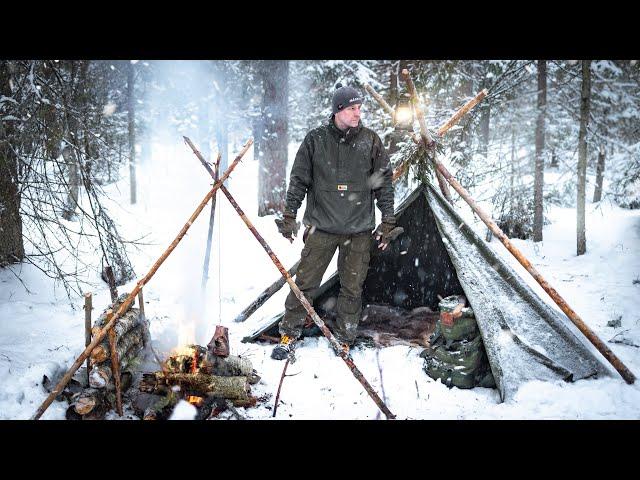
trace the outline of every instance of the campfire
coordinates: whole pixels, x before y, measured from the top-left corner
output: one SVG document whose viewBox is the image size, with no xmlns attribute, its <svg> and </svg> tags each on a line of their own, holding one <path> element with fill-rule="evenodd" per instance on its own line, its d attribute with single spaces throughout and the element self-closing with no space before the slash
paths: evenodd
<svg viewBox="0 0 640 480">
<path fill-rule="evenodd" d="M 199 409 L 199 417 L 203 416 L 208 418 L 227 408 L 236 407 L 253 407 L 258 403 L 259 399 L 251 395 L 250 386 L 260 380 L 248 359 L 232 355 L 222 357 L 214 354 L 211 350 L 199 345 L 187 345 L 179 349 L 162 364 L 162 370 L 143 374 L 139 384 L 139 391 L 159 397 L 155 403 L 144 408 L 143 419 L 163 419 L 168 417 L 177 401 L 183 399 Z"/>
<path fill-rule="evenodd" d="M 89 357 L 90 373 L 80 369 L 57 399 L 69 401 L 66 418 L 72 420 L 104 419 L 112 410 L 118 410 L 117 393 L 112 357 L 112 351 L 117 354 L 122 406 L 122 410 L 126 417 L 150 420 L 161 420 L 168 419 L 177 403 L 183 399 L 198 409 L 197 419 L 210 419 L 228 409 L 240 419 L 235 407 L 252 407 L 268 399 L 251 396 L 251 386 L 260 380 L 249 359 L 229 354 L 227 330 L 219 325 L 208 348 L 195 344 L 184 345 L 171 351 L 165 361 L 155 358 L 161 370 L 153 372 L 142 372 L 140 368 L 146 355 L 150 353 L 148 324 L 139 308 L 128 308 L 114 328 L 115 340 L 113 347 L 105 340 L 94 348 Z M 110 310 L 105 310 L 93 327 L 93 336 L 106 324 Z M 43 384 L 50 392 L 55 382 L 45 377 Z M 126 293 L 113 303 L 112 308 L 116 308 L 125 299 Z"/>
</svg>

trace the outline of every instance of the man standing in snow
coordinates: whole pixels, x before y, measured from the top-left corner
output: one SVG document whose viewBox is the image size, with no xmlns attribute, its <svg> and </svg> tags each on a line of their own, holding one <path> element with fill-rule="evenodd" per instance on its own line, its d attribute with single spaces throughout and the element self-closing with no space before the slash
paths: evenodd
<svg viewBox="0 0 640 480">
<path fill-rule="evenodd" d="M 362 310 L 362 289 L 369 265 L 371 233 L 375 226 L 374 198 L 382 215 L 382 222 L 374 232 L 379 248 L 385 249 L 391 240 L 396 221 L 394 215 L 394 193 L 389 159 L 379 136 L 360 122 L 362 96 L 354 88 L 338 84 L 332 99 L 332 115 L 328 123 L 309 132 L 298 150 L 291 173 L 283 218 L 276 220 L 279 232 L 292 242 L 298 230 L 296 214 L 306 194 L 307 204 L 303 219 L 306 228 L 304 242 L 295 282 L 311 303 L 336 249 L 339 248 L 338 269 L 341 286 L 337 301 L 337 325 L 333 333 L 346 350 L 354 341 Z M 272 358 L 282 360 L 290 353 L 292 343 L 300 337 L 307 312 L 291 290 L 285 302 L 286 313 L 279 326 L 281 339 L 271 354 Z"/>
</svg>

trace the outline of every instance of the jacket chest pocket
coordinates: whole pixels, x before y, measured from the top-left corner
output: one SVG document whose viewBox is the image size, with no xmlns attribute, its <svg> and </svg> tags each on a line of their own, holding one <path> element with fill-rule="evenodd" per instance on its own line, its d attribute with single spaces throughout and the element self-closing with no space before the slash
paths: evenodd
<svg viewBox="0 0 640 480">
<path fill-rule="evenodd" d="M 350 181 L 351 180 L 354 184 L 367 185 L 367 180 L 372 173 L 373 167 L 371 156 L 371 142 L 367 141 L 367 139 L 359 139 L 352 144 L 348 146 L 349 151 L 348 156 L 350 164 L 348 168 Z"/>
</svg>

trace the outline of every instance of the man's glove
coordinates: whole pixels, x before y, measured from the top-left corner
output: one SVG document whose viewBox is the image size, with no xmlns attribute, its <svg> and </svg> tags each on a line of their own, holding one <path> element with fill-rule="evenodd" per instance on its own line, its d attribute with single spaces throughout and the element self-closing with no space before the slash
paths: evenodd
<svg viewBox="0 0 640 480">
<path fill-rule="evenodd" d="M 295 221 L 295 214 L 285 211 L 282 219 L 276 219 L 275 222 L 278 228 L 279 233 L 280 233 L 286 238 L 293 242 L 293 237 L 296 236 L 299 228 L 299 223 Z"/>
<path fill-rule="evenodd" d="M 402 227 L 395 227 L 396 219 L 392 216 L 382 218 L 382 223 L 378 226 L 374 232 L 374 238 L 381 243 L 377 247 L 383 250 L 386 249 L 388 245 L 391 241 L 396 239 L 396 238 L 405 231 Z"/>
</svg>

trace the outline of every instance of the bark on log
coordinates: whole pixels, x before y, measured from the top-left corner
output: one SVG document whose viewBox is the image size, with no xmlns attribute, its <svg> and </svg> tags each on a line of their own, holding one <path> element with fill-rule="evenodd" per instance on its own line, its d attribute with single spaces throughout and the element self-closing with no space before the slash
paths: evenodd
<svg viewBox="0 0 640 480">
<path fill-rule="evenodd" d="M 170 391 L 167 395 L 163 397 L 151 406 L 146 409 L 143 416 L 143 420 L 160 420 L 168 418 L 171 412 L 180 399 L 180 396 Z"/>
<path fill-rule="evenodd" d="M 97 409 L 108 411 L 116 406 L 116 398 L 113 389 L 113 385 L 109 385 L 112 389 L 90 388 L 84 390 L 74 398 L 72 405 L 75 412 L 80 416 L 84 416 Z M 122 392 L 126 392 L 133 383 L 133 373 L 126 371 L 121 373 L 121 386 Z"/>
<path fill-rule="evenodd" d="M 250 384 L 255 384 L 260 378 L 256 373 L 248 359 L 237 356 L 230 355 L 229 357 L 224 358 L 208 354 L 203 360 L 200 367 L 202 373 L 218 376 L 246 376 Z"/>
<path fill-rule="evenodd" d="M 107 387 L 112 378 L 113 375 L 111 367 L 108 361 L 93 367 L 90 377 L 90 386 L 94 388 L 103 388 Z M 121 370 L 129 368 L 136 359 L 143 347 L 141 343 L 138 343 L 131 346 L 121 358 Z"/>
<path fill-rule="evenodd" d="M 143 325 L 138 325 L 123 334 L 118 338 L 116 330 L 117 352 L 120 357 L 123 357 L 126 353 L 134 344 L 143 343 Z M 110 346 L 108 342 L 104 342 L 94 348 L 91 354 L 91 364 L 92 366 L 106 361 L 111 358 Z M 120 326 L 117 323 L 113 330 L 115 330 Z"/>
<path fill-rule="evenodd" d="M 116 336 L 118 339 L 126 332 L 140 323 L 140 311 L 136 308 L 131 308 L 119 319 L 114 328 L 116 331 Z M 102 314 L 91 329 L 92 337 L 94 337 L 98 335 L 106 323 L 106 315 Z"/>
<path fill-rule="evenodd" d="M 188 373 L 171 373 L 156 372 L 149 374 L 144 374 L 139 387 L 141 391 L 148 393 L 162 393 L 170 390 L 172 386 L 179 386 L 184 394 L 203 396 L 213 396 L 235 400 L 249 400 L 249 395 L 250 387 L 247 378 L 242 376 L 225 377 L 205 374 L 201 373 L 194 374 Z"/>
</svg>

